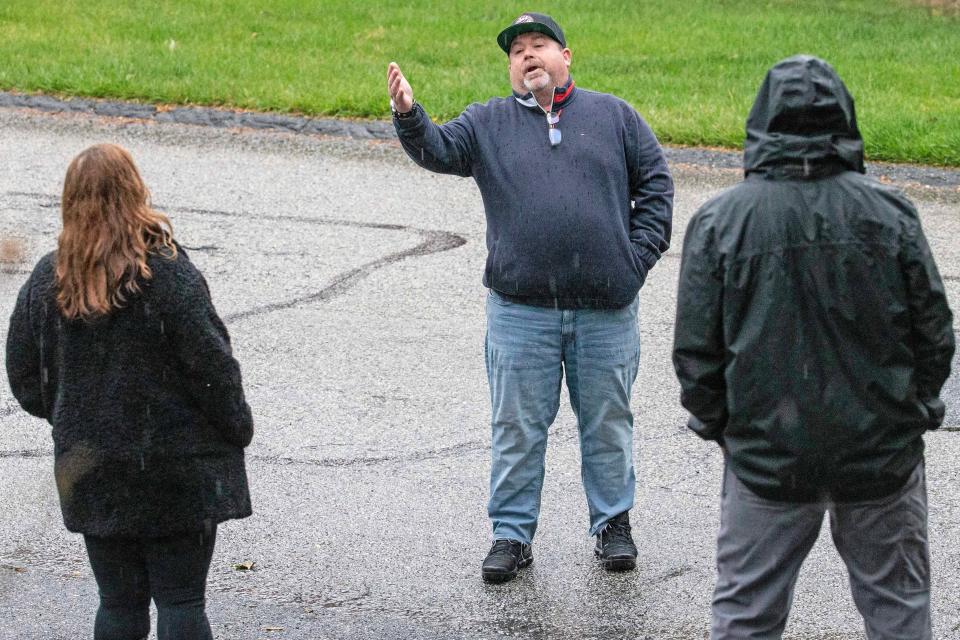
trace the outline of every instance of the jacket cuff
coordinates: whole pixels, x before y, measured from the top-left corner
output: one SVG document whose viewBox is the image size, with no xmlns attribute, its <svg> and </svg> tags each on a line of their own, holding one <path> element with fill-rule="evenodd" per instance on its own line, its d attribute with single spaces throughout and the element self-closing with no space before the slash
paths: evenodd
<svg viewBox="0 0 960 640">
<path fill-rule="evenodd" d="M 644 245 L 637 242 L 633 241 L 634 250 L 640 260 L 645 266 L 648 273 L 661 258 Z"/>
<path fill-rule="evenodd" d="M 425 112 L 419 103 L 415 101 L 412 109 L 407 116 L 400 118 L 394 114 L 393 118 L 393 122 L 397 130 L 409 131 L 422 126 L 422 119 L 426 116 Z"/>
<path fill-rule="evenodd" d="M 723 434 L 726 424 L 725 422 L 716 422 L 706 423 L 695 416 L 691 414 L 689 418 L 687 426 L 691 430 L 702 439 L 710 441 L 715 441 L 722 446 L 723 444 Z"/>
<path fill-rule="evenodd" d="M 927 429 L 934 430 L 940 427 L 943 423 L 945 415 L 945 403 L 938 397 L 931 397 L 933 398 L 921 399 L 921 402 L 927 410 L 929 418 L 929 425 Z"/>
</svg>

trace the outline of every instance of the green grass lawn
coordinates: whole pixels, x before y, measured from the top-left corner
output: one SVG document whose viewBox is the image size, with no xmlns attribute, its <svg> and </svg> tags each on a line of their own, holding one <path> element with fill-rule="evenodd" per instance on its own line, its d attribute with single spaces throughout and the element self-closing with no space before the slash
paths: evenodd
<svg viewBox="0 0 960 640">
<path fill-rule="evenodd" d="M 0 0 L 0 88 L 167 103 L 206 104 L 316 115 L 383 118 L 388 114 L 384 68 L 396 59 L 412 83 L 416 97 L 439 121 L 455 116 L 469 103 L 509 93 L 506 58 L 494 42 L 497 32 L 523 10 L 549 10 L 565 30 L 573 55 L 573 74 L 580 86 L 615 93 L 635 105 L 665 143 L 739 147 L 743 140 L 743 122 L 767 67 L 783 57 L 802 52 L 822 56 L 836 67 L 856 99 L 868 153 L 872 159 L 960 166 L 960 20 L 955 11 L 934 11 L 909 0 L 693 0 L 653 1 L 553 0 L 548 9 L 514 1 L 494 3 L 461 0 L 388 2 L 359 0 Z"/>
</svg>

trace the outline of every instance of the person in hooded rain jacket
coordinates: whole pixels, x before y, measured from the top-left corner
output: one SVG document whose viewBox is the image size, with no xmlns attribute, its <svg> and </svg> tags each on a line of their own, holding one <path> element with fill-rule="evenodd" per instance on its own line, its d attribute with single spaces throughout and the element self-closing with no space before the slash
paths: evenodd
<svg viewBox="0 0 960 640">
<path fill-rule="evenodd" d="M 6 366 L 11 389 L 24 410 L 52 424 L 55 478 L 65 525 L 70 531 L 82 533 L 101 598 L 94 626 L 94 640 L 145 638 L 150 630 L 149 601 L 156 602 L 158 640 L 212 638 L 205 610 L 205 584 L 219 522 L 251 515 L 243 450 L 253 438 L 253 423 L 227 333 L 212 304 L 204 278 L 173 239 L 169 219 L 149 206 L 149 194 L 129 153 L 116 145 L 94 145 L 78 155 L 67 169 L 62 200 L 63 227 L 56 251 L 43 256 L 21 289 L 10 322 L 6 348 Z"/>
<path fill-rule="evenodd" d="M 531 543 L 537 527 L 548 429 L 557 415 L 564 376 L 579 425 L 583 483 L 589 510 L 589 533 L 596 536 L 595 553 L 607 570 L 634 569 L 637 554 L 628 514 L 634 503 L 633 422 L 630 399 L 639 361 L 638 290 L 669 244 L 672 222 L 673 184 L 660 146 L 650 128 L 630 105 L 614 96 L 578 88 L 569 73 L 572 56 L 561 28 L 549 15 L 525 12 L 498 34 L 497 42 L 507 56 L 513 95 L 471 105 L 458 117 L 440 126 L 433 123 L 422 106 L 414 101 L 411 86 L 395 63 L 388 65 L 388 87 L 398 138 L 411 159 L 428 170 L 474 178 L 484 202 L 488 256 L 482 283 L 488 287 L 485 354 L 492 407 L 492 462 L 488 511 L 495 541 L 481 567 L 484 580 L 503 583 L 532 561 Z"/>
<path fill-rule="evenodd" d="M 799 568 L 817 538 L 825 510 L 829 511 L 832 537 L 848 569 L 853 596 L 870 639 L 931 638 L 923 433 L 940 425 L 946 408 L 937 395 L 950 372 L 954 343 L 952 315 L 915 208 L 899 190 L 865 176 L 862 144 L 851 96 L 831 65 L 812 56 L 796 56 L 777 63 L 767 74 L 748 119 L 744 159 L 746 180 L 704 204 L 689 223 L 683 247 L 673 359 L 693 432 L 722 445 L 725 461 L 711 638 L 779 638 L 784 629 Z"/>
</svg>

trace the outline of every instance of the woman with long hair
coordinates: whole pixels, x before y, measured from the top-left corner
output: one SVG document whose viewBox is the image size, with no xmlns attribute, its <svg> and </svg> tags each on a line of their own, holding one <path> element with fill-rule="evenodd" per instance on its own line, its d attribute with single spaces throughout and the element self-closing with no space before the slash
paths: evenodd
<svg viewBox="0 0 960 640">
<path fill-rule="evenodd" d="M 48 421 L 53 427 L 55 478 L 65 525 L 70 531 L 82 533 L 101 597 L 93 634 L 96 640 L 144 639 L 150 630 L 149 605 L 152 598 L 158 609 L 157 635 L 160 640 L 212 638 L 205 612 L 205 584 L 219 522 L 251 515 L 243 451 L 253 436 L 253 423 L 227 333 L 212 304 L 205 280 L 174 240 L 169 219 L 149 206 L 149 194 L 129 153 L 116 145 L 100 144 L 82 151 L 68 167 L 62 197 L 62 229 L 56 250 L 41 259 L 19 293 L 6 343 L 6 365 L 12 392 L 26 411 Z"/>
</svg>

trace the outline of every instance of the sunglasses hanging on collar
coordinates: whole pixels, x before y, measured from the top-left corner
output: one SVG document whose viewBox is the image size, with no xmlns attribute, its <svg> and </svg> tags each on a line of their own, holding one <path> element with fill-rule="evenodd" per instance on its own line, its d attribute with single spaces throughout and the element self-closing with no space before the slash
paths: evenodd
<svg viewBox="0 0 960 640">
<path fill-rule="evenodd" d="M 562 109 L 556 112 L 551 111 L 546 113 L 546 117 L 548 125 L 548 130 L 549 140 L 551 147 L 555 147 L 561 143 L 562 137 L 561 132 L 557 125 L 558 125 Z"/>
</svg>

